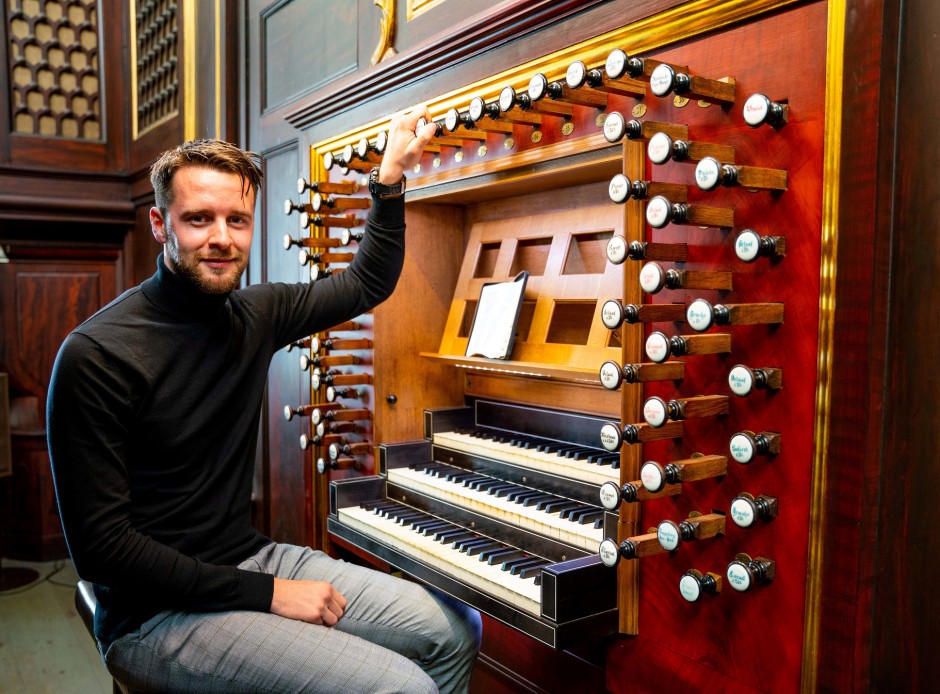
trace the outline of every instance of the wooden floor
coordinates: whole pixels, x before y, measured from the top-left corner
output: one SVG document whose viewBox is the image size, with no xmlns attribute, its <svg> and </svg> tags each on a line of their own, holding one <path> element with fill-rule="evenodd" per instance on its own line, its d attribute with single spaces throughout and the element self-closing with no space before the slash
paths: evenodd
<svg viewBox="0 0 940 694">
<path fill-rule="evenodd" d="M 29 567 L 39 572 L 40 580 L 22 588 L 0 593 L 0 694 L 112 694 L 111 682 L 93 642 L 74 608 L 74 594 L 77 577 L 70 561 L 31 563 L 3 559 L 2 568 Z"/>
</svg>

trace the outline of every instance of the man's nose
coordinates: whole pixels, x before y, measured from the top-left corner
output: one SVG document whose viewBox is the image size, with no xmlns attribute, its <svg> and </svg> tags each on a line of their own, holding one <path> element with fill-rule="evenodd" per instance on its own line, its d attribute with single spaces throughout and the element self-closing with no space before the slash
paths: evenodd
<svg viewBox="0 0 940 694">
<path fill-rule="evenodd" d="M 222 247 L 228 247 L 232 242 L 231 235 L 226 220 L 220 219 L 213 224 L 212 231 L 209 240 L 210 245 Z"/>
</svg>

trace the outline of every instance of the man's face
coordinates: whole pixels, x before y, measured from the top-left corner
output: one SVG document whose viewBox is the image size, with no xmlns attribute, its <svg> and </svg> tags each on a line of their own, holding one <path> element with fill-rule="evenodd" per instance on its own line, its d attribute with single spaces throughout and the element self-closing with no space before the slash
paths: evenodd
<svg viewBox="0 0 940 694">
<path fill-rule="evenodd" d="M 172 180 L 173 200 L 165 216 L 155 206 L 149 211 L 152 231 L 157 241 L 164 245 L 164 261 L 171 271 L 189 281 L 203 292 L 214 294 L 228 293 L 239 286 L 241 276 L 247 264 L 253 233 L 254 192 L 250 187 L 247 193 L 243 190 L 239 175 L 196 166 L 186 166 L 176 171 Z"/>
</svg>

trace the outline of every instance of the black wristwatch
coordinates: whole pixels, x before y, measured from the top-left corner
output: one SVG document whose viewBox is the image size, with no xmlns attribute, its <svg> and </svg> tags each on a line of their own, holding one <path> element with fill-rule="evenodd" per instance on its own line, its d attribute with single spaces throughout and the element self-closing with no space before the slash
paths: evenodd
<svg viewBox="0 0 940 694">
<path fill-rule="evenodd" d="M 406 181 L 404 174 L 400 181 L 394 184 L 388 185 L 380 183 L 378 179 L 379 171 L 379 167 L 373 167 L 370 172 L 368 187 L 371 194 L 382 199 L 402 196 L 405 193 Z"/>
</svg>

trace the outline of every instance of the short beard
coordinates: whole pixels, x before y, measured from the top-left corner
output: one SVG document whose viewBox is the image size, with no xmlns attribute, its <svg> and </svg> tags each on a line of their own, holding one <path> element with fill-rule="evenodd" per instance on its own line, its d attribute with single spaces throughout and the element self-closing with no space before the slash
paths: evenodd
<svg viewBox="0 0 940 694">
<path fill-rule="evenodd" d="M 237 273 L 229 278 L 219 277 L 217 282 L 209 282 L 200 271 L 198 258 L 191 263 L 184 263 L 180 257 L 178 244 L 175 234 L 167 223 L 167 240 L 165 248 L 172 263 L 171 270 L 179 277 L 201 292 L 214 295 L 223 295 L 228 294 L 239 287 L 242 275 L 245 269 L 243 265 L 243 258 L 241 254 L 234 256 L 233 261 L 235 265 L 240 267 Z"/>
</svg>

